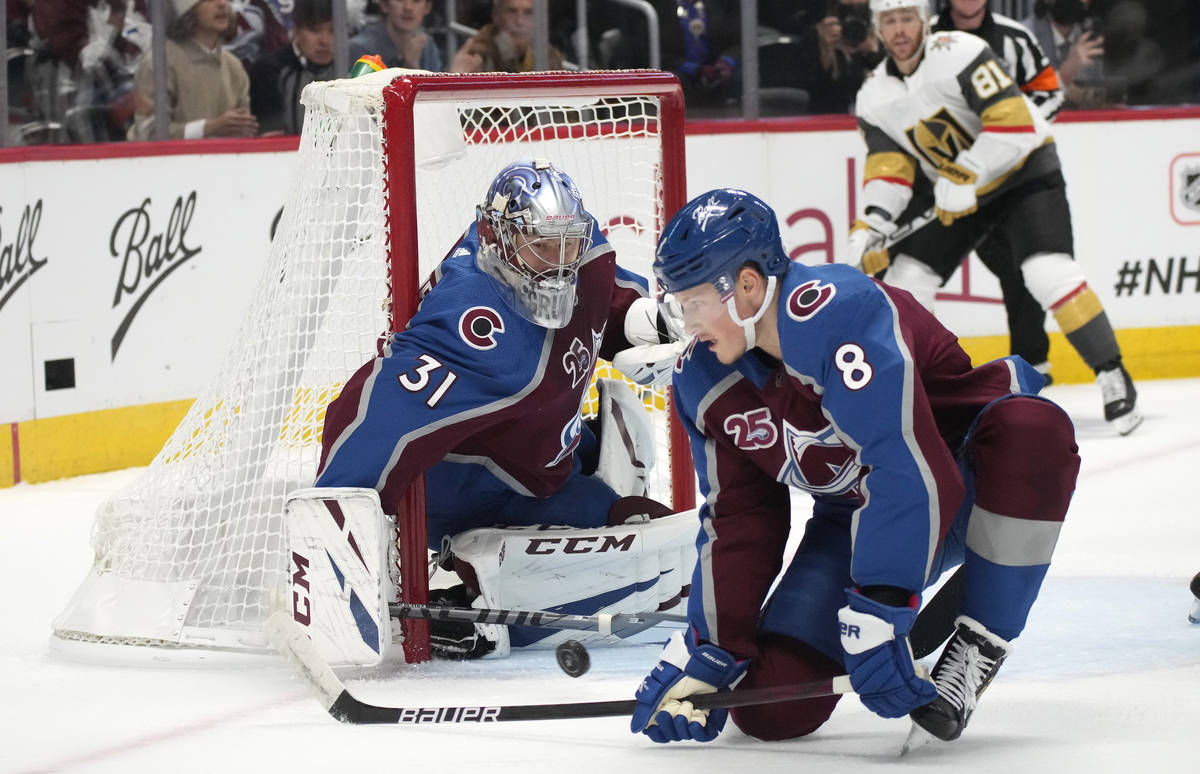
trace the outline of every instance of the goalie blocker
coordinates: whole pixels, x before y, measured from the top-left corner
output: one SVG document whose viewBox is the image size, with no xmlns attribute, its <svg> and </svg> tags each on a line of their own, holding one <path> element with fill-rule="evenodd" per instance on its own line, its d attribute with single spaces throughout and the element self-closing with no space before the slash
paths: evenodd
<svg viewBox="0 0 1200 774">
<path fill-rule="evenodd" d="M 477 596 L 474 607 L 496 607 L 584 614 L 681 610 L 695 560 L 696 511 L 654 517 L 644 512 L 617 526 L 588 529 L 560 527 L 504 527 L 470 530 L 450 539 L 457 570 Z M 286 533 L 290 562 L 288 595 L 293 619 L 309 634 L 319 653 L 332 665 L 375 665 L 384 658 L 393 638 L 388 603 L 395 598 L 395 564 L 392 520 L 383 513 L 375 490 L 355 488 L 312 488 L 291 493 L 287 501 Z M 613 638 L 600 633 L 528 628 L 515 629 L 491 624 L 471 624 L 489 644 L 489 657 L 506 656 L 512 646 L 554 647 L 567 639 L 594 642 Z M 617 502 L 625 508 L 652 502 L 630 497 Z"/>
</svg>

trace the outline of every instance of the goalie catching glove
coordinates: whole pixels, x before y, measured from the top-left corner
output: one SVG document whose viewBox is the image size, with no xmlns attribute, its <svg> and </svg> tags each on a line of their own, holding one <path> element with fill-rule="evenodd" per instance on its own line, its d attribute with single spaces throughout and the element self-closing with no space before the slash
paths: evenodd
<svg viewBox="0 0 1200 774">
<path fill-rule="evenodd" d="M 876 212 L 868 212 L 863 218 L 855 220 L 851 227 L 848 243 L 848 253 L 849 261 L 865 273 L 872 276 L 888 268 L 890 261 L 886 240 L 896 231 L 896 224 Z"/>
<path fill-rule="evenodd" d="M 846 590 L 848 604 L 838 611 L 842 646 L 845 653 L 845 664 L 853 687 L 864 706 L 884 718 L 897 718 L 936 699 L 938 694 L 934 683 L 917 672 L 908 635 L 916 618 L 917 596 L 911 594 L 907 605 L 894 606 L 875 600 L 852 588 Z M 902 590 L 889 587 L 874 587 L 882 591 L 875 596 L 898 596 L 908 594 Z"/>
<path fill-rule="evenodd" d="M 676 632 L 669 641 L 652 672 L 644 679 L 635 695 L 637 703 L 631 719 L 631 732 L 644 734 L 657 743 L 687 740 L 705 742 L 713 740 L 723 729 L 730 711 L 726 708 L 698 709 L 689 701 L 679 701 L 687 696 L 731 689 L 744 676 L 750 660 L 738 660 L 726 651 L 714 645 L 698 643 L 694 628 L 686 633 Z"/>
<path fill-rule="evenodd" d="M 675 362 L 686 347 L 687 343 L 681 329 L 672 321 L 660 314 L 656 302 L 648 298 L 638 298 L 630 305 L 625 318 L 624 330 L 627 341 L 634 345 L 616 354 L 612 360 L 613 366 L 631 380 L 644 386 L 662 387 L 670 383 Z"/>
</svg>

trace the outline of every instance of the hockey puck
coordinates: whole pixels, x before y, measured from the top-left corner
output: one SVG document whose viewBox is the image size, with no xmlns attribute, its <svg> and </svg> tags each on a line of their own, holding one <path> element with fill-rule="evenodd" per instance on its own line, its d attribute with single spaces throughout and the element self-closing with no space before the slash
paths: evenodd
<svg viewBox="0 0 1200 774">
<path fill-rule="evenodd" d="M 1190 623 L 1200 625 L 1200 573 L 1193 577 L 1189 587 L 1193 595 L 1193 599 L 1190 611 L 1188 615 L 1188 619 Z"/>
<path fill-rule="evenodd" d="M 573 639 L 562 642 L 556 649 L 556 659 L 559 666 L 568 676 L 575 678 L 579 677 L 586 673 L 590 667 L 590 657 L 585 647 L 579 642 Z"/>
</svg>

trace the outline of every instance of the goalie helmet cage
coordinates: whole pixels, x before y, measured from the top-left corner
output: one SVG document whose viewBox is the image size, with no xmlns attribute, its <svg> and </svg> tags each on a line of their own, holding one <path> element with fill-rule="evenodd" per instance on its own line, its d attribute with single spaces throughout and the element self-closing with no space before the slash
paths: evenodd
<svg viewBox="0 0 1200 774">
<path fill-rule="evenodd" d="M 94 566 L 53 626 L 56 646 L 87 658 L 145 661 L 131 652 L 204 661 L 221 652 L 267 652 L 265 621 L 274 607 L 287 604 L 282 505 L 288 492 L 313 485 L 325 408 L 353 372 L 375 354 L 379 338 L 402 329 L 417 309 L 420 285 L 475 216 L 474 208 L 501 167 L 520 158 L 548 158 L 572 176 L 624 265 L 649 279 L 654 246 L 667 218 L 685 203 L 683 97 L 675 77 L 658 71 L 456 75 L 387 70 L 352 79 L 313 83 L 304 90 L 305 121 L 293 183 L 266 266 L 242 324 L 216 375 L 141 477 L 99 507 L 93 529 Z M 666 391 L 638 390 L 655 423 L 659 462 L 650 493 L 679 510 L 693 507 L 696 489 L 687 438 L 670 408 Z M 396 516 L 399 599 L 411 603 L 428 602 L 428 581 L 423 482 L 419 477 Z M 429 659 L 428 621 L 403 620 L 401 630 L 406 661 Z M 596 375 L 618 375 L 601 362 Z"/>
</svg>

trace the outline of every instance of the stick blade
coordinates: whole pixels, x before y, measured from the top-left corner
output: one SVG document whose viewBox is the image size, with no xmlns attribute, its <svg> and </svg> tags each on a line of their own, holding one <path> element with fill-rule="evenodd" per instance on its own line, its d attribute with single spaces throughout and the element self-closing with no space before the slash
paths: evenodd
<svg viewBox="0 0 1200 774">
<path fill-rule="evenodd" d="M 320 703 L 331 715 L 340 721 L 350 723 L 379 722 L 394 722 L 394 720 L 365 720 L 360 703 L 350 695 L 332 669 L 320 655 L 306 632 L 286 612 L 276 611 L 268 618 L 266 629 L 270 642 L 292 665 L 309 686 Z"/>
</svg>

